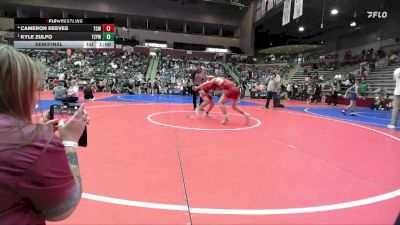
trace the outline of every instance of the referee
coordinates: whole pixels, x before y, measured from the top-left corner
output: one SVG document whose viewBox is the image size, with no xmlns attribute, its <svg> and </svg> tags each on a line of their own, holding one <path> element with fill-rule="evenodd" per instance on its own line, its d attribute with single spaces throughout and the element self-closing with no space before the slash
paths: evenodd
<svg viewBox="0 0 400 225">
<path fill-rule="evenodd" d="M 193 85 L 191 88 L 193 99 L 193 109 L 194 111 L 197 107 L 197 101 L 198 91 L 193 91 L 193 86 L 198 86 L 205 82 L 214 78 L 214 76 L 208 75 L 204 72 L 202 72 L 200 67 L 197 67 L 196 70 L 191 73 L 191 76 Z M 202 99 L 200 97 L 200 104 L 202 103 Z"/>
</svg>

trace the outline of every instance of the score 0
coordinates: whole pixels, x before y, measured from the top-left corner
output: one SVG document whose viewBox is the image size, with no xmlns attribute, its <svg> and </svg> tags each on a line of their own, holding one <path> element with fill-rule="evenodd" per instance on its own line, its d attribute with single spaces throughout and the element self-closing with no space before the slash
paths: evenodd
<svg viewBox="0 0 400 225">
<path fill-rule="evenodd" d="M 114 32 L 114 24 L 103 24 L 103 32 Z"/>
<path fill-rule="evenodd" d="M 113 32 L 103 32 L 103 41 L 114 41 L 115 37 L 115 33 Z"/>
</svg>

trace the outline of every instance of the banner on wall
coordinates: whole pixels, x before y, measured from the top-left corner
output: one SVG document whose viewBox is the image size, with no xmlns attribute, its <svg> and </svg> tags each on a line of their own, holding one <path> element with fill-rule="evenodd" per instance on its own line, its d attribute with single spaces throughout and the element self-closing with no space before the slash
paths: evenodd
<svg viewBox="0 0 400 225">
<path fill-rule="evenodd" d="M 261 11 L 262 5 L 262 0 L 258 0 L 257 2 L 256 9 L 256 20 L 257 20 L 261 19 L 262 15 L 262 9 Z"/>
<path fill-rule="evenodd" d="M 267 0 L 261 0 L 262 4 L 261 2 L 261 15 L 264 16 L 266 12 L 266 6 Z"/>
<path fill-rule="evenodd" d="M 274 0 L 267 0 L 267 11 L 271 10 L 274 6 Z"/>
<path fill-rule="evenodd" d="M 295 0 L 294 6 L 294 10 L 293 19 L 296 19 L 303 15 L 303 0 Z"/>
<path fill-rule="evenodd" d="M 285 0 L 284 2 L 283 15 L 282 22 L 282 26 L 284 26 L 290 22 L 291 5 L 291 0 Z"/>
</svg>

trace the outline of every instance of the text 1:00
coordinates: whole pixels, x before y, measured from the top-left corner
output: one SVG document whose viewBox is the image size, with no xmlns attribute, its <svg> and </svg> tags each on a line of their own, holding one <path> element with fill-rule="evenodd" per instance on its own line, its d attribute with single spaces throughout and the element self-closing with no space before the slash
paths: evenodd
<svg viewBox="0 0 400 225">
<path fill-rule="evenodd" d="M 102 47 L 111 47 L 112 45 L 112 43 L 106 42 L 101 42 L 100 45 Z"/>
</svg>

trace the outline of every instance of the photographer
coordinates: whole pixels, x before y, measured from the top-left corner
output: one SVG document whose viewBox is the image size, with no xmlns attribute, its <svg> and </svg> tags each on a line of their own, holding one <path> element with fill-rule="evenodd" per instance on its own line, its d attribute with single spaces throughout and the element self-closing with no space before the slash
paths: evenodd
<svg viewBox="0 0 400 225">
<path fill-rule="evenodd" d="M 77 154 L 77 143 L 86 126 L 90 120 L 82 105 L 68 122 L 54 120 L 50 120 L 48 112 L 44 114 L 38 124 L 33 123 L 32 118 L 33 114 L 32 110 L 38 100 L 40 84 L 44 73 L 44 68 L 27 56 L 15 50 L 10 46 L 0 46 L 0 166 L 0 224 L 45 224 L 45 221 L 58 221 L 63 220 L 70 216 L 78 204 L 82 193 L 82 186 Z M 54 133 L 56 123 L 58 132 Z"/>
</svg>

